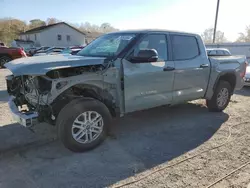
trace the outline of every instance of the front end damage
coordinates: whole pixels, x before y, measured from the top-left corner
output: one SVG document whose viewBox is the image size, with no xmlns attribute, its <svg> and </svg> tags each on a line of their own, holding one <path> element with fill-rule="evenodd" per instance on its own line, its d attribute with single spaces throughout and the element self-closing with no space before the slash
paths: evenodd
<svg viewBox="0 0 250 188">
<path fill-rule="evenodd" d="M 38 123 L 42 119 L 48 115 L 52 115 L 51 110 L 52 110 L 50 106 L 47 102 L 52 86 L 52 81 L 44 76 L 20 76 L 14 77 L 12 74 L 6 77 L 7 86 L 7 90 L 10 96 L 8 104 L 11 111 L 13 115 L 14 119 L 22 125 L 28 127 L 30 127 Z"/>
<path fill-rule="evenodd" d="M 47 72 L 46 75 L 38 76 L 26 75 L 16 76 L 10 75 L 6 77 L 7 86 L 7 90 L 10 96 L 9 102 L 9 106 L 15 120 L 24 126 L 31 127 L 41 122 L 47 122 L 51 124 L 54 124 L 58 114 L 63 107 L 71 100 L 78 97 L 92 97 L 102 101 L 111 109 L 116 107 L 116 82 L 117 70 L 112 68 L 107 70 L 103 65 L 94 65 L 92 66 L 77 67 L 55 70 Z"/>
</svg>

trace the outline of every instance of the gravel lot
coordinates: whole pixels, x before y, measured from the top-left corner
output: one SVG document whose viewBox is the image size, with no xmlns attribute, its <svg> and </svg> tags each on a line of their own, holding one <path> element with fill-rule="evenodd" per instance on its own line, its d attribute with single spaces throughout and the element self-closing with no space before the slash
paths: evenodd
<svg viewBox="0 0 250 188">
<path fill-rule="evenodd" d="M 132 114 L 124 118 L 116 120 L 117 125 L 114 129 L 114 136 L 110 137 L 97 149 L 85 153 L 77 154 L 66 150 L 56 138 L 55 130 L 52 126 L 45 124 L 38 125 L 33 132 L 18 125 L 13 122 L 7 105 L 8 98 L 4 77 L 9 71 L 1 69 L 0 74 L 0 175 L 0 188 L 36 188 L 68 188 L 116 187 L 135 180 L 141 180 L 124 187 L 146 187 L 197 188 L 207 187 L 244 164 L 250 161 L 250 125 L 249 104 L 250 88 L 245 88 L 233 96 L 231 103 L 224 113 L 209 113 L 204 105 L 204 101 L 200 100 L 170 108 L 162 107 Z M 250 182 L 250 163 L 212 186 L 216 188 L 233 187 L 247 187 Z M 208 149 L 224 144 L 224 145 L 212 150 Z"/>
</svg>

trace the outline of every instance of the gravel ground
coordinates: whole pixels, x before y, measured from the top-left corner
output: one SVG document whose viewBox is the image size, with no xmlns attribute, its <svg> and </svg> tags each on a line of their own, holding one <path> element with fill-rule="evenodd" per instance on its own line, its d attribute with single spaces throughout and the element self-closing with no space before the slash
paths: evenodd
<svg viewBox="0 0 250 188">
<path fill-rule="evenodd" d="M 141 112 L 134 113 L 123 118 L 115 120 L 117 125 L 114 129 L 115 137 L 109 138 L 100 146 L 94 150 L 85 153 L 77 154 L 66 150 L 56 138 L 54 127 L 44 124 L 37 126 L 33 132 L 18 125 L 13 122 L 7 106 L 7 96 L 4 77 L 9 71 L 0 69 L 0 139 L 0 188 L 27 188 L 32 187 L 46 188 L 111 187 L 117 187 L 135 180 L 136 182 L 124 187 L 145 187 L 198 188 L 207 187 L 222 188 L 226 187 L 239 188 L 247 188 L 250 183 L 250 164 L 245 166 L 213 185 L 212 184 L 244 164 L 250 161 L 250 127 L 249 104 L 250 88 L 245 88 L 234 95 L 228 108 L 222 113 L 209 113 L 204 105 L 204 101 L 200 100 L 170 108 L 166 107 L 161 107 Z M 212 150 L 209 149 L 222 145 Z"/>
</svg>

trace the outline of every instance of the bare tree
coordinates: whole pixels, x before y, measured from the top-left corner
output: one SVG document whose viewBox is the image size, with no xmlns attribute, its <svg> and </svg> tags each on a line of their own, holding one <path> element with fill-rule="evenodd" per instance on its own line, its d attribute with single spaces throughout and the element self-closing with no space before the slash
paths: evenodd
<svg viewBox="0 0 250 188">
<path fill-rule="evenodd" d="M 94 25 L 96 24 L 91 24 L 88 22 L 84 22 L 86 23 L 82 23 L 79 28 L 80 30 L 90 32 L 98 32 L 105 33 L 115 31 L 119 30 L 115 28 L 108 23 L 104 23 L 100 25 L 102 26 Z"/>
<path fill-rule="evenodd" d="M 101 24 L 100 28 L 102 32 L 106 33 L 109 32 L 116 31 L 119 29 L 115 29 L 112 25 L 111 27 L 111 24 L 107 23 L 102 23 L 104 24 Z"/>
<path fill-rule="evenodd" d="M 201 35 L 202 38 L 205 43 L 212 43 L 213 41 L 213 35 L 214 29 L 212 28 L 208 28 L 210 29 L 206 29 Z M 224 34 L 224 32 L 217 30 L 216 32 L 216 36 L 215 41 L 216 43 L 220 43 L 227 42 L 227 40 Z"/>
<path fill-rule="evenodd" d="M 236 42 L 250 42 L 250 25 L 246 27 L 245 32 L 246 33 L 239 33 L 240 36 L 237 38 Z"/>
<path fill-rule="evenodd" d="M 55 24 L 60 22 L 61 21 L 55 18 L 47 18 L 46 22 L 47 24 L 48 25 Z"/>
</svg>

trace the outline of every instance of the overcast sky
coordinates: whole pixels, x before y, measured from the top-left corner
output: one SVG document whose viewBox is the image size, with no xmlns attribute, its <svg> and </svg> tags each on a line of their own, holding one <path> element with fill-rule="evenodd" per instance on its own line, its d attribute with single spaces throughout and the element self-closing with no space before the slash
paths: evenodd
<svg viewBox="0 0 250 188">
<path fill-rule="evenodd" d="M 93 24 L 100 24 L 104 22 L 108 22 L 115 27 L 121 29 L 159 28 L 174 30 L 179 30 L 198 33 L 202 33 L 206 28 L 213 27 L 214 23 L 217 0 L 70 0 L 13 0 L 0 0 L 0 5 L 1 9 L 0 13 L 0 17 L 12 17 L 21 19 L 27 21 L 31 19 L 37 18 L 45 20 L 49 17 L 53 17 L 67 22 L 76 23 L 86 22 L 87 21 Z M 218 23 L 218 29 L 224 32 L 226 37 L 230 40 L 234 41 L 237 37 L 239 32 L 244 32 L 247 25 L 250 25 L 250 0 L 220 0 L 220 7 Z"/>
</svg>

